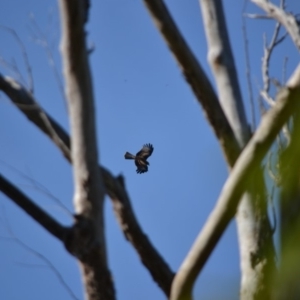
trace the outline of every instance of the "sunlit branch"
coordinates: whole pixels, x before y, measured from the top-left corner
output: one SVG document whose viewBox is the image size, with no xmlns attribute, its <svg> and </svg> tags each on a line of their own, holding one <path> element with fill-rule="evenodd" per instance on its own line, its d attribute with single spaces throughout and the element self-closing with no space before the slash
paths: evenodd
<svg viewBox="0 0 300 300">
<path fill-rule="evenodd" d="M 235 214 L 240 198 L 244 191 L 253 173 L 259 166 L 262 160 L 282 127 L 294 111 L 299 108 L 300 86 L 300 64 L 288 82 L 287 87 L 283 88 L 278 94 L 276 98 L 276 103 L 264 116 L 257 130 L 239 157 L 233 169 L 222 190 L 216 205 L 179 270 L 174 280 L 171 293 L 171 300 L 187 299 L 191 299 L 192 289 L 195 280 L 201 271 L 212 251 Z"/>
<path fill-rule="evenodd" d="M 253 4 L 254 3 L 267 13 L 267 16 L 272 18 L 276 20 L 286 29 L 298 50 L 299 52 L 300 50 L 300 27 L 295 16 L 289 13 L 285 12 L 285 10 L 281 7 L 279 7 L 273 4 L 269 1 L 263 0 L 252 0 Z"/>
</svg>

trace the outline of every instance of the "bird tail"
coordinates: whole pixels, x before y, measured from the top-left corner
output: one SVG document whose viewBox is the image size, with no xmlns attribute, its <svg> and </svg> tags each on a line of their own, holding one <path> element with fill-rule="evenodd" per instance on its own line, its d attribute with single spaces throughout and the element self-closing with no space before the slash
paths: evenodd
<svg viewBox="0 0 300 300">
<path fill-rule="evenodd" d="M 126 152 L 124 156 L 126 160 L 127 159 L 135 159 L 135 156 L 128 152 Z"/>
</svg>

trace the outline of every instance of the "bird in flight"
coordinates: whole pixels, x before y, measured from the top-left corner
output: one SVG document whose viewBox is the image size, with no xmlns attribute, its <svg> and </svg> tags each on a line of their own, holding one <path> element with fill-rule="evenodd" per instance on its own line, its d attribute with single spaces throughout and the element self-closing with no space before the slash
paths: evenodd
<svg viewBox="0 0 300 300">
<path fill-rule="evenodd" d="M 152 153 L 154 149 L 152 144 L 148 143 L 149 144 L 144 144 L 142 149 L 134 155 L 128 152 L 125 153 L 125 159 L 133 159 L 135 160 L 135 164 L 137 167 L 137 168 L 136 172 L 140 174 L 148 171 L 148 167 L 149 163 L 147 160 L 148 157 L 151 156 Z"/>
</svg>

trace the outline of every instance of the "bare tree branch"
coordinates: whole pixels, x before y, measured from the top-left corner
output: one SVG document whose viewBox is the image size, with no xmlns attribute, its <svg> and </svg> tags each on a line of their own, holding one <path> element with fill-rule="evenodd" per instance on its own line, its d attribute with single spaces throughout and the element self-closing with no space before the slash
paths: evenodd
<svg viewBox="0 0 300 300">
<path fill-rule="evenodd" d="M 21 208 L 36 221 L 50 233 L 56 237 L 64 243 L 66 235 L 69 231 L 69 228 L 63 226 L 59 223 L 43 210 L 38 206 L 34 203 L 24 194 L 12 184 L 0 174 L 0 190 L 16 204 Z"/>
<path fill-rule="evenodd" d="M 104 175 L 104 179 L 108 194 L 111 199 L 115 213 L 121 228 L 127 239 L 136 249 L 140 257 L 142 262 L 149 271 L 153 278 L 168 297 L 170 296 L 171 286 L 174 276 L 174 274 L 161 256 L 151 243 L 148 238 L 142 230 L 134 214 L 129 197 L 125 190 L 124 179 L 121 175 L 115 179 L 108 173 L 108 171 L 102 168 L 102 171 Z"/>
<path fill-rule="evenodd" d="M 79 300 L 79 299 L 74 293 L 71 288 L 70 288 L 60 272 L 55 266 L 46 256 L 32 248 L 26 244 L 19 238 L 16 236 L 10 226 L 5 213 L 3 210 L 4 220 L 4 225 L 9 234 L 9 238 L 4 238 L 4 237 L 0 239 L 6 239 L 14 241 L 17 244 L 41 260 L 46 263 L 45 267 L 48 267 L 50 271 L 52 271 L 55 276 L 58 280 L 62 286 L 70 296 L 72 299 Z"/>
<path fill-rule="evenodd" d="M 157 26 L 170 48 L 178 62 L 187 80 L 191 86 L 199 102 L 202 106 L 219 140 L 229 166 L 233 166 L 242 148 L 247 142 L 250 135 L 250 131 L 246 119 L 238 83 L 231 52 L 229 44 L 221 45 L 226 49 L 227 53 L 222 52 L 223 49 L 218 48 L 216 54 L 212 58 L 213 63 L 217 62 L 216 66 L 217 72 L 222 69 L 222 77 L 218 84 L 221 82 L 220 86 L 228 84 L 229 87 L 232 83 L 232 89 L 228 89 L 224 96 L 223 91 L 219 91 L 219 94 L 223 96 L 221 100 L 229 97 L 231 102 L 223 105 L 224 111 L 226 107 L 231 106 L 228 114 L 228 122 L 208 79 L 202 70 L 201 67 L 179 31 L 166 6 L 161 0 L 146 0 L 144 1 L 150 12 Z M 228 42 L 228 38 L 223 25 L 225 24 L 223 16 L 223 21 L 219 28 L 222 33 L 222 38 Z M 254 246 L 246 250 L 248 255 L 251 250 L 255 253 L 257 242 Z M 220 8 L 218 14 L 215 18 L 220 19 Z M 250 264 L 250 259 L 248 259 L 247 267 Z M 263 217 L 263 222 L 269 223 Z M 250 237 L 254 237 L 253 231 Z M 246 204 L 251 204 L 249 200 Z M 211 22 L 208 27 L 212 26 Z M 232 128 L 233 124 L 236 127 Z"/>
<path fill-rule="evenodd" d="M 0 28 L 1 28 L 11 34 L 18 44 L 22 54 L 25 65 L 27 72 L 28 82 L 25 82 L 25 84 L 28 84 L 28 88 L 31 93 L 33 93 L 34 89 L 34 83 L 32 74 L 32 70 L 27 53 L 27 52 L 23 43 L 16 31 L 11 28 L 4 26 L 0 26 Z"/>
<path fill-rule="evenodd" d="M 298 49 L 300 52 L 300 27 L 296 19 L 292 14 L 285 12 L 283 8 L 275 5 L 268 1 L 264 0 L 252 0 L 253 4 L 254 3 L 267 13 L 267 16 L 273 18 L 278 21 L 281 25 L 285 27 L 285 28 L 289 34 L 295 45 Z"/>
<path fill-rule="evenodd" d="M 49 136 L 62 152 L 65 157 L 70 161 L 71 157 L 69 145 L 70 145 L 69 138 L 65 131 L 49 116 L 48 116 L 34 99 L 32 94 L 29 92 L 17 82 L 13 79 L 9 77 L 4 77 L 0 72 L 0 88 L 12 101 L 25 115 L 28 119 L 37 125 L 43 132 Z"/>
<path fill-rule="evenodd" d="M 219 97 L 222 107 L 241 148 L 246 144 L 250 136 L 250 133 L 245 112 L 241 93 L 237 77 L 237 73 L 232 53 L 223 10 L 222 1 L 217 0 L 211 1 L 203 0 L 199 0 L 206 37 L 208 44 L 208 59 L 216 81 Z"/>
<path fill-rule="evenodd" d="M 75 185 L 75 205 L 76 213 L 86 215 L 94 214 L 98 216 L 100 211 L 102 215 L 102 207 L 104 196 L 104 188 L 101 174 L 99 174 L 97 165 L 98 161 L 97 141 L 96 137 L 94 100 L 92 82 L 85 42 L 85 34 L 83 26 L 84 11 L 83 7 L 83 1 L 77 0 L 72 4 L 64 0 L 60 0 L 60 6 L 62 29 L 62 36 L 61 49 L 63 61 L 63 68 L 66 85 L 66 90 L 72 135 L 72 147 L 71 151 L 74 169 Z M 88 205 L 86 201 L 92 202 Z M 101 226 L 103 225 L 101 220 Z"/>
<path fill-rule="evenodd" d="M 85 38 L 86 34 L 84 28 L 86 13 L 85 1 L 79 0 L 71 1 L 65 0 L 59 0 L 62 32 L 61 49 L 68 107 L 72 135 L 71 138 L 72 146 L 71 150 L 75 189 L 73 202 L 77 216 L 77 222 L 67 248 L 79 258 L 85 289 L 85 298 L 91 300 L 115 300 L 115 292 L 111 274 L 108 268 L 104 224 L 104 212 L 103 208 L 105 192 L 102 174 L 98 168 L 98 157 L 93 90 L 92 81 Z"/>
<path fill-rule="evenodd" d="M 130 202 L 130 199 L 123 183 L 112 175 L 106 168 L 98 166 L 103 176 L 106 192 L 109 196 L 111 200 L 118 220 L 126 238 L 134 247 L 139 255 L 143 263 L 152 275 L 153 279 L 162 289 L 167 296 L 170 295 L 171 286 L 174 274 L 163 258 L 156 249 L 143 231 L 138 222 Z M 58 147 L 68 161 L 71 162 L 70 151 L 70 140 L 68 135 L 65 130 L 38 105 L 33 96 L 24 88 L 11 78 L 3 77 L 0 72 L 0 88 L 19 109 L 23 112 L 25 116 L 52 140 Z M 55 136 L 49 128 L 48 123 L 55 133 Z"/>
<path fill-rule="evenodd" d="M 244 17 L 247 17 L 253 19 L 259 19 L 268 20 L 272 20 L 272 18 L 270 16 L 255 14 L 244 13 Z"/>
<path fill-rule="evenodd" d="M 264 116 L 259 127 L 237 160 L 233 169 L 222 190 L 216 205 L 199 235 L 175 277 L 172 287 L 171 296 L 171 300 L 184 299 L 191 299 L 193 285 L 196 278 L 201 271 L 212 251 L 235 214 L 241 196 L 247 187 L 248 182 L 255 171 L 259 166 L 266 153 L 284 124 L 295 110 L 299 107 L 300 85 L 300 64 L 288 82 L 287 87 L 283 88 L 277 96 L 276 103 Z"/>
<path fill-rule="evenodd" d="M 42 184 L 36 180 L 31 176 L 29 176 L 11 165 L 5 162 L 0 160 L 0 165 L 4 165 L 7 168 L 16 173 L 27 181 L 31 183 L 32 184 L 26 187 L 33 188 L 39 192 L 46 196 L 51 200 L 55 202 L 66 214 L 72 218 L 73 218 L 73 214 L 64 203 Z"/>
<path fill-rule="evenodd" d="M 282 38 L 278 40 L 278 37 L 281 25 L 277 22 L 275 26 L 274 32 L 270 43 L 267 46 L 266 37 L 264 34 L 264 54 L 262 60 L 262 71 L 263 85 L 263 89 L 260 94 L 261 94 L 262 98 L 270 105 L 268 106 L 273 106 L 275 102 L 269 94 L 270 86 L 269 66 L 271 55 L 276 45 L 277 45 L 283 40 Z"/>
<path fill-rule="evenodd" d="M 252 129 L 252 131 L 255 131 L 256 125 L 255 108 L 254 101 L 252 84 L 251 77 L 252 72 L 251 71 L 250 57 L 249 50 L 249 43 L 248 39 L 246 22 L 245 17 L 245 13 L 248 2 L 247 0 L 244 0 L 243 6 L 242 23 L 242 27 L 244 46 L 245 55 L 246 69 L 246 75 L 249 97 L 251 109 Z"/>
<path fill-rule="evenodd" d="M 226 159 L 229 165 L 233 165 L 240 151 L 235 137 L 231 127 L 220 105 L 219 101 L 211 84 L 196 58 L 190 49 L 176 25 L 169 12 L 166 6 L 162 0 L 144 0 L 145 4 L 152 16 L 154 21 L 174 55 L 187 81 L 190 85 L 198 101 L 202 106 L 207 118 L 215 133 L 219 141 Z"/>
<path fill-rule="evenodd" d="M 50 45 L 47 37 L 38 25 L 33 14 L 32 15 L 31 13 L 30 18 L 32 25 L 31 27 L 33 32 L 33 40 L 39 45 L 43 48 L 47 56 L 49 65 L 53 72 L 54 77 L 61 95 L 66 105 L 66 97 L 64 91 L 64 86 L 60 75 L 61 75 L 55 63 L 54 58 L 53 52 Z M 51 28 L 53 27 L 52 25 Z"/>
<path fill-rule="evenodd" d="M 266 274 L 269 267 L 273 266 L 273 260 L 268 258 L 268 251 L 264 251 L 268 246 L 272 245 L 271 230 L 267 214 L 267 202 L 266 202 L 264 181 L 263 177 L 259 170 L 252 180 L 242 198 L 239 205 L 236 215 L 239 242 L 241 274 L 241 284 L 240 291 L 241 299 L 253 299 L 253 294 L 267 294 L 267 286 L 265 283 Z M 218 0 L 209 1 L 205 0 L 200 0 L 201 9 L 204 26 L 208 43 L 208 57 L 217 85 L 220 101 L 223 108 L 241 148 L 245 147 L 250 137 L 250 129 L 247 122 L 235 64 L 232 52 L 223 10 L 222 1 Z M 263 237 L 262 231 L 267 233 Z M 255 264 L 252 258 L 255 256 Z M 261 201 L 257 201 L 258 197 Z"/>
</svg>

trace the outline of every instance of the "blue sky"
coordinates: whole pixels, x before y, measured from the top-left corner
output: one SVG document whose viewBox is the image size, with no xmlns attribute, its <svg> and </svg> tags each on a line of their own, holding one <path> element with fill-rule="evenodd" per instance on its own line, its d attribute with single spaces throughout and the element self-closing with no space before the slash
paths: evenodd
<svg viewBox="0 0 300 300">
<path fill-rule="evenodd" d="M 214 205 L 227 175 L 227 169 L 219 146 L 197 102 L 164 41 L 155 27 L 142 1 L 133 0 L 92 1 L 88 29 L 88 44 L 95 49 L 90 58 L 96 103 L 97 134 L 99 149 L 100 162 L 116 175 L 122 173 L 138 219 L 143 229 L 174 271 L 177 270 Z M 0 299 L 71 299 L 53 272 L 43 261 L 9 238 L 8 226 L 20 240 L 49 259 L 78 298 L 82 299 L 82 285 L 76 260 L 67 253 L 62 245 L 9 200 L 0 192 Z M 33 125 L 0 92 L 0 171 L 42 207 L 64 224 L 72 224 L 69 214 L 38 186 L 43 186 L 72 211 L 73 180 L 72 169 L 51 141 Z M 9 27 L 16 31 L 26 47 L 33 73 L 35 98 L 65 129 L 69 130 L 67 110 L 46 51 L 39 39 L 47 40 L 61 82 L 61 63 L 59 50 L 60 30 L 57 2 L 52 0 L 3 0 L 0 4 L 0 25 Z M 110 202 L 105 203 L 106 232 L 110 267 L 114 278 L 118 299 L 166 299 L 142 265 L 134 249 L 124 238 L 113 214 Z M 239 275 L 239 258 L 235 222 L 232 222 L 198 279 L 194 294 L 196 299 L 234 299 L 238 299 Z M 168 0 L 166 2 L 178 25 L 214 85 L 214 81 L 207 63 L 207 49 L 198 1 Z M 226 17 L 243 97 L 249 119 L 250 104 L 245 75 L 245 60 L 241 21 L 242 1 L 224 1 Z M 254 98 L 257 112 L 257 96 L 261 81 L 262 34 L 266 32 L 269 41 L 274 25 L 272 21 L 247 19 Z M 275 50 L 270 69 L 273 77 L 281 78 L 284 57 L 289 57 L 286 73 L 288 77 L 299 61 L 299 56 L 289 39 Z M 15 62 L 27 82 L 26 68 L 18 45 L 11 35 L 0 27 L 0 56 L 9 62 Z M 153 143 L 154 152 L 150 159 L 149 173 L 137 175 L 133 163 L 124 159 L 125 151 L 137 152 L 144 143 Z M 298 12 L 297 0 L 291 0 L 287 2 L 289 11 Z M 3 74 L 15 77 L 2 63 L 0 69 Z M 249 3 L 247 12 L 259 13 L 259 9 Z"/>
</svg>

